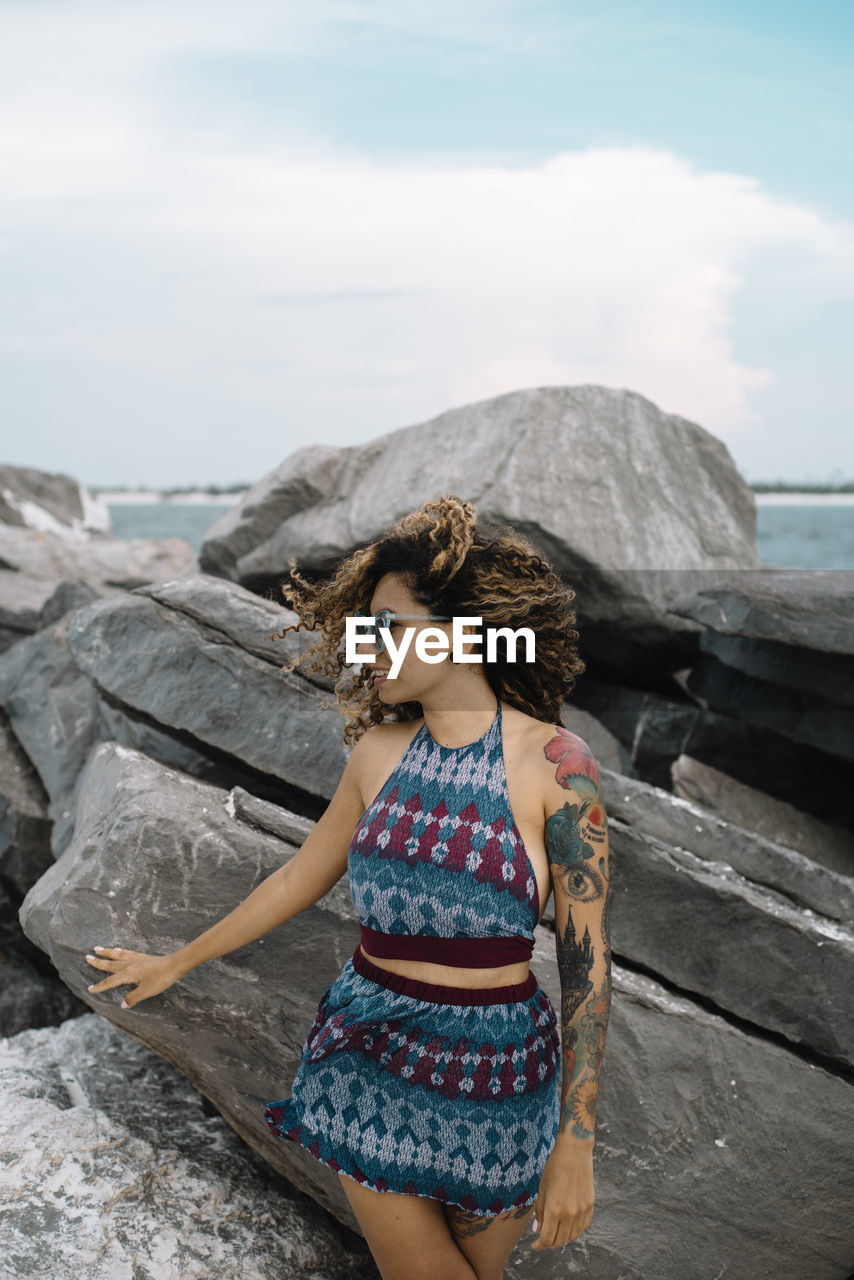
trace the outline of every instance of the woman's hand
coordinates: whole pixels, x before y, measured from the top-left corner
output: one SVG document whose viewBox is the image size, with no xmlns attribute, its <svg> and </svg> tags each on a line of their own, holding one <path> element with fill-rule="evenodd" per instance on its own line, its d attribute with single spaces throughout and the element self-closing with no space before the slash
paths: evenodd
<svg viewBox="0 0 854 1280">
<path fill-rule="evenodd" d="M 99 993 L 121 985 L 136 984 L 135 989 L 126 995 L 120 1007 L 131 1008 L 143 1000 L 162 992 L 184 975 L 173 954 L 161 955 L 151 955 L 126 949 L 102 946 L 94 948 L 95 955 L 87 954 L 86 960 L 98 969 L 107 970 L 110 976 L 88 987 L 89 992 Z"/>
<path fill-rule="evenodd" d="M 593 1217 L 594 1195 L 593 1164 L 592 1160 L 593 1142 L 567 1140 L 567 1145 L 562 1146 L 560 1137 L 546 1162 L 539 1186 L 534 1217 L 539 1226 L 539 1239 L 530 1247 L 535 1250 L 558 1248 L 575 1239 L 590 1226 Z"/>
</svg>

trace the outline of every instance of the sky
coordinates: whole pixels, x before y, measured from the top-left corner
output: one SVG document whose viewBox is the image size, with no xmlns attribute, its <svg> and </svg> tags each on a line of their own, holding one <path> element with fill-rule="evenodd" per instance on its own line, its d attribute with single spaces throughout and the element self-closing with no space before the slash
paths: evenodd
<svg viewBox="0 0 854 1280">
<path fill-rule="evenodd" d="M 0 1 L 0 461 L 70 474 L 92 487 L 253 483 L 305 444 L 354 445 L 467 403 L 521 388 L 592 383 L 634 391 L 720 437 L 746 481 L 840 481 L 854 478 L 851 359 L 854 330 L 854 198 L 851 67 L 854 5 L 838 2 L 650 0 L 342 0 L 123 0 Z"/>
</svg>

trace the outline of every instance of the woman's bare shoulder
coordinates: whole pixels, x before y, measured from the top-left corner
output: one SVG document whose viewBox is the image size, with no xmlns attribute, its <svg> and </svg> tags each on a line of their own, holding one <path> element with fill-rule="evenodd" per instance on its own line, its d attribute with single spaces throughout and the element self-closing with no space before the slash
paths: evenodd
<svg viewBox="0 0 854 1280">
<path fill-rule="evenodd" d="M 561 725 L 543 721 L 515 707 L 508 705 L 503 707 L 503 717 L 508 729 L 527 745 L 545 745 L 560 731 L 566 732 Z"/>
</svg>

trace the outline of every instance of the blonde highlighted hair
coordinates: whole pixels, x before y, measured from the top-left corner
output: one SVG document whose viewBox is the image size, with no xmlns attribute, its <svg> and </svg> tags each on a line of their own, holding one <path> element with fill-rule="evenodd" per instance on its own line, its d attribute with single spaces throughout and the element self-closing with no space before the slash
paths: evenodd
<svg viewBox="0 0 854 1280">
<path fill-rule="evenodd" d="M 545 723 L 561 723 L 561 706 L 586 666 L 578 654 L 574 592 L 529 541 L 507 524 L 478 522 L 473 504 L 451 494 L 431 500 L 340 562 L 332 577 L 311 583 L 298 572 L 295 557 L 288 558 L 289 583 L 281 583 L 282 594 L 299 616 L 299 623 L 287 626 L 273 638 L 283 638 L 291 630 L 321 631 L 318 642 L 282 666 L 288 672 L 298 666 L 332 677 L 339 710 L 346 719 L 344 742 L 352 745 L 368 728 L 388 718 L 405 721 L 421 718 L 422 707 L 417 701 L 396 704 L 392 717 L 371 682 L 371 664 L 353 670 L 344 663 L 343 641 L 346 617 L 358 609 L 367 614 L 377 582 L 387 573 L 398 573 L 427 613 L 481 617 L 483 627 L 531 627 L 535 636 L 535 662 L 508 662 L 503 637 L 498 639 L 495 662 L 483 661 L 484 674 L 497 697 Z"/>
</svg>

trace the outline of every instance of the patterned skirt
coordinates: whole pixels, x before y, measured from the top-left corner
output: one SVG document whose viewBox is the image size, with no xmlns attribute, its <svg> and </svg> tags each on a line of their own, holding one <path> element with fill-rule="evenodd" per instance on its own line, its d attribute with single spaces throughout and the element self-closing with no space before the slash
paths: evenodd
<svg viewBox="0 0 854 1280">
<path fill-rule="evenodd" d="M 265 1104 L 265 1118 L 272 1131 L 301 1145 L 322 1163 L 372 1189 L 432 1198 L 487 1217 L 535 1203 L 544 1166 L 557 1135 L 559 1119 L 558 1080 L 560 1040 L 554 1008 L 531 972 L 525 982 L 500 988 L 474 989 L 438 985 L 404 978 L 373 965 L 358 948 L 324 993 L 303 1048 L 290 1097 Z"/>
</svg>

